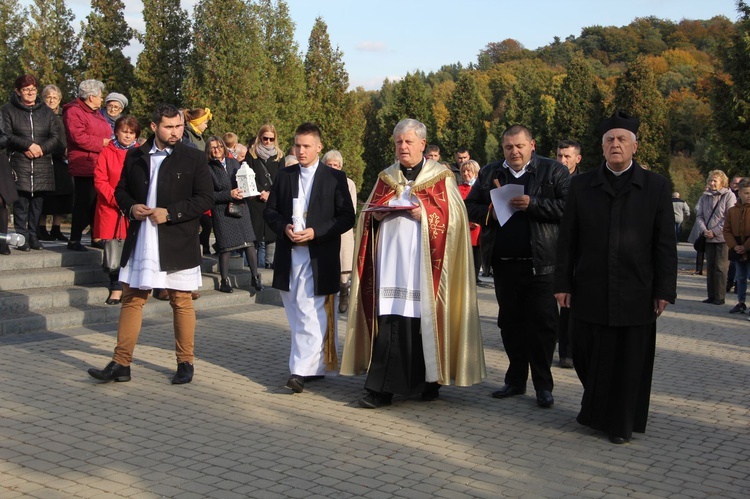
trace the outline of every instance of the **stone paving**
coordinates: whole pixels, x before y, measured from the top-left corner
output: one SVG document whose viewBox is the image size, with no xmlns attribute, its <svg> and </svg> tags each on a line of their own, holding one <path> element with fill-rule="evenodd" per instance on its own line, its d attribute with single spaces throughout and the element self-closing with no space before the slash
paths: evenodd
<svg viewBox="0 0 750 499">
<path fill-rule="evenodd" d="M 355 401 L 363 395 L 363 377 L 332 377 L 308 384 L 304 393 L 293 395 L 285 388 L 289 343 L 287 321 L 281 308 L 267 305 L 199 314 L 194 383 L 176 387 L 169 383 L 175 367 L 170 317 L 145 321 L 129 383 L 98 384 L 85 373 L 89 366 L 101 367 L 109 361 L 116 333 L 114 325 L 0 337 L 0 498 L 129 497 L 138 498 L 327 497 L 604 497 L 750 497 L 750 425 L 747 388 L 750 384 L 750 325 L 745 316 L 727 314 L 735 295 L 729 295 L 726 306 L 704 305 L 705 277 L 691 276 L 686 268 L 679 276 L 679 299 L 659 321 L 658 347 L 648 432 L 636 435 L 629 445 L 613 446 L 605 436 L 575 423 L 582 390 L 573 370 L 554 368 L 556 405 L 551 409 L 537 408 L 530 383 L 528 395 L 499 401 L 488 396 L 501 385 L 507 362 L 495 323 L 496 306 L 493 289 L 479 288 L 479 302 L 489 375 L 483 384 L 468 388 L 444 387 L 437 402 L 397 399 L 391 407 L 373 411 L 359 408 Z"/>
</svg>

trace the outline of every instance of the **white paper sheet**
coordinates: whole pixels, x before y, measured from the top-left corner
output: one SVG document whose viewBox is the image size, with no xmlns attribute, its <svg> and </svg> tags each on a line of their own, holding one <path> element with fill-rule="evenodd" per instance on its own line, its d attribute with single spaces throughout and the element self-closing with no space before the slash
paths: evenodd
<svg viewBox="0 0 750 499">
<path fill-rule="evenodd" d="M 503 226 L 513 214 L 518 210 L 510 206 L 510 201 L 512 198 L 524 195 L 524 186 L 517 184 L 508 184 L 499 188 L 491 189 L 490 194 L 497 219 L 500 225 Z"/>
</svg>

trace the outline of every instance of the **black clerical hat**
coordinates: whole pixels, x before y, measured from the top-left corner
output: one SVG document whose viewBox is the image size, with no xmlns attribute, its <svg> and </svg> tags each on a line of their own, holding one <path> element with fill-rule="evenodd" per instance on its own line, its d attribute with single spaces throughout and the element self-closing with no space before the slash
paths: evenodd
<svg viewBox="0 0 750 499">
<path fill-rule="evenodd" d="M 637 134 L 640 122 L 638 118 L 634 117 L 631 117 L 619 110 L 616 110 L 611 117 L 603 121 L 600 127 L 600 135 L 604 135 L 608 131 L 612 129 L 619 128 L 628 130 L 635 134 Z"/>
</svg>

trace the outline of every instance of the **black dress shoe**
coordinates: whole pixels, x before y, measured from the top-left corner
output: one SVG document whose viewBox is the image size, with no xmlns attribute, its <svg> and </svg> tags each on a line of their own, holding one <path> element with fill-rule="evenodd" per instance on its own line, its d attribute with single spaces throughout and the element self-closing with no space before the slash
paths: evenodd
<svg viewBox="0 0 750 499">
<path fill-rule="evenodd" d="M 501 399 L 506 398 L 517 395 L 521 395 L 526 393 L 525 387 L 509 385 L 505 384 L 501 389 L 496 391 L 492 393 L 492 397 Z"/>
<path fill-rule="evenodd" d="M 30 235 L 29 240 L 29 244 L 30 248 L 36 250 L 40 250 L 45 249 L 39 240 L 36 235 Z"/>
<path fill-rule="evenodd" d="M 253 276 L 251 282 L 252 285 L 256 291 L 262 291 L 264 288 L 261 281 L 261 275 L 259 274 Z"/>
<path fill-rule="evenodd" d="M 230 284 L 227 278 L 227 280 L 222 279 L 220 282 L 219 291 L 225 293 L 233 293 L 233 289 Z"/>
<path fill-rule="evenodd" d="M 609 435 L 609 441 L 614 444 L 619 445 L 621 445 L 629 442 L 631 440 L 628 438 L 622 437 L 614 435 Z"/>
<path fill-rule="evenodd" d="M 84 246 L 79 242 L 75 242 L 69 241 L 67 245 L 67 249 L 74 251 L 83 252 L 88 251 L 86 247 Z"/>
<path fill-rule="evenodd" d="M 292 374 L 286 384 L 286 388 L 290 389 L 295 393 L 299 393 L 303 392 L 305 383 L 305 379 L 303 376 Z"/>
<path fill-rule="evenodd" d="M 188 362 L 182 362 L 178 364 L 176 373 L 172 379 L 172 384 L 183 384 L 190 383 L 192 380 L 194 372 L 194 366 Z"/>
<path fill-rule="evenodd" d="M 103 250 L 105 246 L 105 244 L 103 240 L 99 240 L 97 241 L 92 241 L 90 245 L 93 248 L 101 249 Z"/>
<path fill-rule="evenodd" d="M 38 226 L 36 230 L 36 234 L 39 240 L 44 241 L 53 241 L 55 240 L 54 236 L 47 231 L 46 227 L 40 226 Z"/>
<path fill-rule="evenodd" d="M 122 382 L 126 382 L 131 380 L 130 371 L 130 366 L 124 366 L 112 361 L 102 370 L 92 368 L 88 370 L 88 374 L 96 379 L 107 382 L 111 381 Z"/>
<path fill-rule="evenodd" d="M 325 379 L 325 375 L 313 375 L 311 376 L 304 376 L 303 378 L 305 382 L 307 382 Z"/>
<path fill-rule="evenodd" d="M 368 409 L 376 409 L 382 407 L 388 406 L 392 404 L 392 393 L 386 393 L 370 392 L 369 394 L 358 401 L 360 407 Z"/>
<path fill-rule="evenodd" d="M 713 298 L 709 298 L 702 300 L 702 303 L 714 303 L 715 299 Z"/>
<path fill-rule="evenodd" d="M 31 248 L 30 247 L 29 243 L 25 243 L 22 245 L 17 247 L 17 250 L 27 252 L 29 252 Z"/>
<path fill-rule="evenodd" d="M 0 254 L 5 255 L 10 255 L 11 253 L 10 247 L 6 244 L 4 243 L 0 243 Z"/>
<path fill-rule="evenodd" d="M 426 383 L 421 395 L 422 400 L 431 401 L 435 400 L 439 398 L 439 391 L 441 387 L 440 383 L 434 382 Z"/>
<path fill-rule="evenodd" d="M 554 403 L 554 399 L 550 390 L 537 390 L 536 392 L 537 406 L 544 408 L 550 408 Z"/>
<path fill-rule="evenodd" d="M 54 240 L 62 242 L 68 242 L 69 240 L 61 231 L 59 226 L 53 226 L 51 232 L 50 230 L 50 235 L 53 239 Z"/>
</svg>

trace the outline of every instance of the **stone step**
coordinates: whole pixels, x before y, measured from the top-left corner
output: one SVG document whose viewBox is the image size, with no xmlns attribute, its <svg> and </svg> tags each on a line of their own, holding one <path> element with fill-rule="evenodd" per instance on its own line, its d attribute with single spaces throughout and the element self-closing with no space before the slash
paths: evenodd
<svg viewBox="0 0 750 499">
<path fill-rule="evenodd" d="M 0 272 L 30 269 L 101 265 L 102 257 L 102 250 L 90 248 L 89 251 L 83 252 L 72 251 L 67 249 L 65 243 L 45 243 L 45 250 L 32 250 L 28 252 L 24 252 L 11 248 L 11 255 L 0 255 Z"/>
<path fill-rule="evenodd" d="M 105 292 L 100 295 L 96 292 L 88 296 L 99 296 L 99 303 L 85 303 L 75 306 L 57 306 L 12 314 L 3 314 L 3 319 L 0 323 L 0 336 L 12 334 L 52 331 L 74 327 L 89 326 L 103 324 L 112 324 L 115 329 L 120 313 L 120 306 L 109 306 L 104 304 L 107 294 L 106 289 L 100 288 Z M 273 305 L 269 310 L 277 311 L 281 301 L 277 290 L 267 288 L 260 292 L 237 289 L 231 294 L 223 293 L 213 289 L 202 289 L 200 298 L 193 303 L 198 316 L 209 313 L 213 316 L 223 310 L 228 314 L 240 311 L 247 311 L 252 308 Z M 149 298 L 143 310 L 144 319 L 156 317 L 171 316 L 172 312 L 169 302 Z"/>
</svg>

